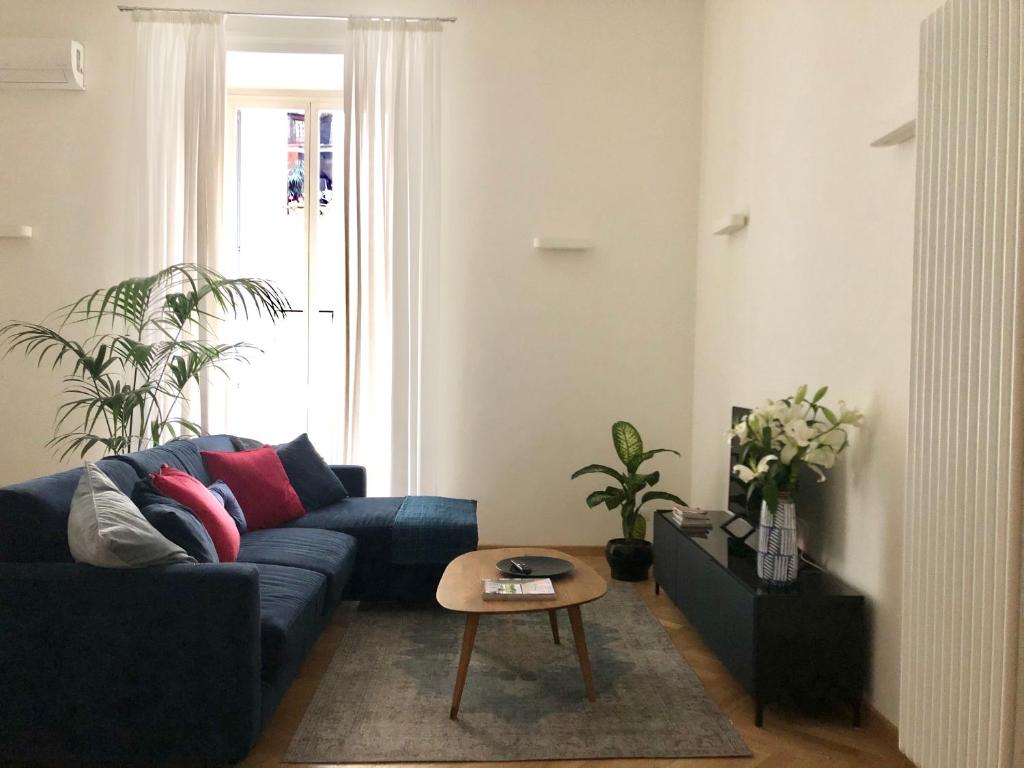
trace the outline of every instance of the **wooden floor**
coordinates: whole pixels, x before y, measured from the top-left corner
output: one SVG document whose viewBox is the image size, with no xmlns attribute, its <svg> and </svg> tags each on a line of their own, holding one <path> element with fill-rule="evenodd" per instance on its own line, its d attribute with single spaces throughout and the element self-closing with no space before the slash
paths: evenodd
<svg viewBox="0 0 1024 768">
<path fill-rule="evenodd" d="M 664 593 L 655 597 L 653 580 L 635 585 L 648 607 L 666 629 L 681 654 L 695 670 L 712 697 L 735 724 L 753 754 L 753 758 L 655 760 L 649 759 L 578 760 L 497 763 L 504 768 L 591 768 L 640 768 L 647 765 L 668 768 L 844 768 L 851 766 L 870 766 L 874 768 L 912 768 L 912 764 L 897 750 L 891 727 L 866 714 L 864 727 L 855 729 L 843 715 L 823 720 L 810 719 L 772 707 L 766 708 L 764 729 L 753 727 L 753 702 L 734 681 Z M 344 611 L 338 611 L 336 620 L 321 636 L 272 720 L 263 731 L 254 749 L 242 765 L 246 768 L 268 768 L 285 764 L 281 760 L 345 629 Z M 574 548 L 573 552 L 608 578 L 608 568 L 597 548 Z M 402 764 L 408 766 L 451 766 L 450 764 Z M 438 717 L 448 717 L 446 711 L 438 711 Z M 488 764 L 464 763 L 468 767 Z"/>
</svg>

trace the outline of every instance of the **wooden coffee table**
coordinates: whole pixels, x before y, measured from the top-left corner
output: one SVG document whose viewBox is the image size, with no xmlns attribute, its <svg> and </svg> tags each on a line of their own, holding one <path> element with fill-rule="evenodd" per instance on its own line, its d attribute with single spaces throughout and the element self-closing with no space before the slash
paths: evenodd
<svg viewBox="0 0 1024 768">
<path fill-rule="evenodd" d="M 451 720 L 457 718 L 480 616 L 484 614 L 512 614 L 538 612 L 548 612 L 554 643 L 560 643 L 556 610 L 563 608 L 567 610 L 573 633 L 587 698 L 595 700 L 591 668 L 580 609 L 581 605 L 601 598 L 607 591 L 606 581 L 591 567 L 573 556 L 551 549 L 518 547 L 482 550 L 465 554 L 452 561 L 445 570 L 438 586 L 436 596 L 439 603 L 448 610 L 466 614 L 465 627 L 450 713 Z M 481 580 L 501 577 L 495 564 L 504 558 L 525 555 L 557 557 L 571 562 L 574 567 L 573 573 L 553 580 L 556 595 L 554 599 L 519 600 L 483 600 Z"/>
</svg>

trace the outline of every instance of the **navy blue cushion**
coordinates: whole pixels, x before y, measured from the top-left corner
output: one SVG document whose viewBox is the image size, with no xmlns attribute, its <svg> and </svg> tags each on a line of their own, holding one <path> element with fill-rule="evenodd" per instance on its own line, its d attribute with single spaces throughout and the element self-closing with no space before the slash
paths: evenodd
<svg viewBox="0 0 1024 768">
<path fill-rule="evenodd" d="M 269 564 L 255 564 L 259 577 L 260 599 L 261 668 L 263 679 L 273 683 L 287 681 L 295 675 L 303 659 L 315 640 L 321 627 L 321 616 L 324 607 L 326 579 L 323 575 L 309 570 Z"/>
<path fill-rule="evenodd" d="M 222 503 L 225 509 L 234 522 L 240 534 L 246 533 L 248 529 L 246 521 L 242 510 L 234 494 L 225 482 L 219 480 L 210 484 L 208 488 Z"/>
<path fill-rule="evenodd" d="M 349 494 L 340 480 L 316 450 L 309 439 L 308 435 L 304 433 L 292 441 L 278 446 L 276 452 L 283 465 L 289 481 L 295 490 L 307 512 L 325 507 L 346 498 Z"/>
<path fill-rule="evenodd" d="M 145 450 L 114 457 L 115 459 L 129 464 L 140 478 L 159 471 L 164 464 L 189 473 L 205 484 L 211 482 L 203 464 L 199 451 L 193 441 L 177 440 L 166 444 Z"/>
<path fill-rule="evenodd" d="M 0 488 L 0 561 L 17 562 L 73 562 L 67 539 L 67 523 L 71 500 L 82 472 L 81 467 L 63 472 Z M 122 462 L 106 459 L 97 462 L 97 466 L 114 482 L 121 491 L 129 495 L 138 477 L 130 466 Z"/>
<path fill-rule="evenodd" d="M 145 518 L 165 537 L 182 548 L 199 563 L 218 563 L 219 559 L 212 539 L 200 520 L 185 506 L 157 491 L 147 476 L 137 482 L 131 494 L 132 500 L 140 510 Z"/>
<path fill-rule="evenodd" d="M 357 546 L 354 538 L 347 534 L 326 530 L 276 528 L 251 531 L 241 537 L 241 547 L 237 558 L 239 562 L 271 564 L 302 568 L 322 574 L 327 579 L 327 597 L 325 608 L 329 610 L 336 606 L 355 566 Z"/>
</svg>

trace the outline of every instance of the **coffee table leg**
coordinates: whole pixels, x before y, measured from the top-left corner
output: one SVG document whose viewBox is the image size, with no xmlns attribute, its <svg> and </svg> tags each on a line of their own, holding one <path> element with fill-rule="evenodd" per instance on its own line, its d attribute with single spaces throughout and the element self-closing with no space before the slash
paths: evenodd
<svg viewBox="0 0 1024 768">
<path fill-rule="evenodd" d="M 557 614 L 555 610 L 549 610 L 548 612 L 550 621 L 553 638 L 555 644 L 560 644 L 559 628 Z"/>
<path fill-rule="evenodd" d="M 450 719 L 457 720 L 462 694 L 466 679 L 473 648 L 480 615 L 475 613 L 467 613 L 457 675 L 454 688 L 450 713 Z"/>
<path fill-rule="evenodd" d="M 593 683 L 591 666 L 587 648 L 581 613 L 579 605 L 571 605 L 567 609 L 574 636 L 576 648 L 588 700 L 596 700 Z"/>
</svg>

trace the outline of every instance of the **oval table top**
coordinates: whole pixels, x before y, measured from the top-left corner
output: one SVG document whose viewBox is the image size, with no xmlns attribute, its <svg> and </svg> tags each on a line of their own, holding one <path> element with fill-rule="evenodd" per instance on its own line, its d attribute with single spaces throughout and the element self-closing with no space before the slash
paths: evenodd
<svg viewBox="0 0 1024 768">
<path fill-rule="evenodd" d="M 439 603 L 446 609 L 463 613 L 493 614 L 550 611 L 597 600 L 607 592 L 607 582 L 593 568 L 571 555 L 552 549 L 528 547 L 477 550 L 460 556 L 447 565 L 438 586 L 436 596 Z M 506 578 L 496 569 L 496 563 L 502 559 L 527 555 L 555 557 L 567 560 L 575 566 L 572 573 L 552 580 L 556 594 L 554 599 L 483 600 L 481 583 L 483 579 Z"/>
</svg>

